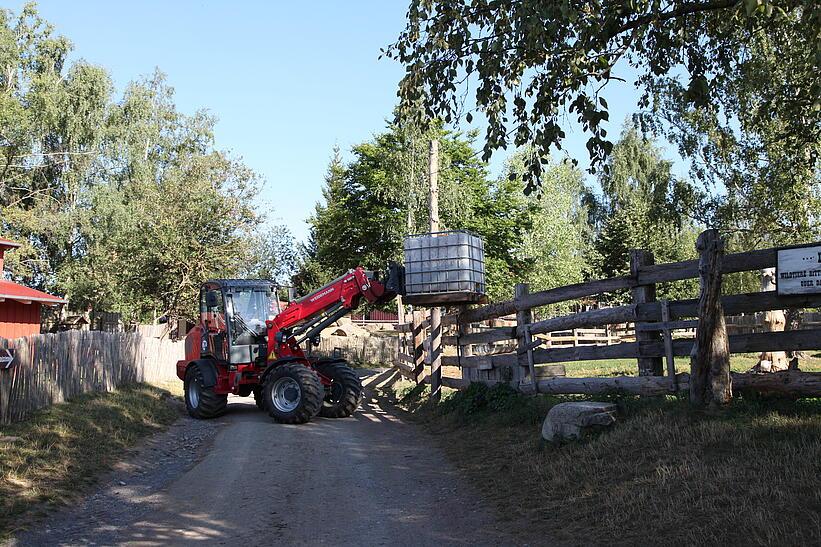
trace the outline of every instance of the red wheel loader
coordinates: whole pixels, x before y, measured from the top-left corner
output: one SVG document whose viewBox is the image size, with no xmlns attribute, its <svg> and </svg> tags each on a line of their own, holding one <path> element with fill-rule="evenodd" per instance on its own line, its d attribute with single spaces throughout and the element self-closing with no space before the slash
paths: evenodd
<svg viewBox="0 0 821 547">
<path fill-rule="evenodd" d="M 244 396 L 254 395 L 257 406 L 278 422 L 293 424 L 308 422 L 316 415 L 333 418 L 351 416 L 360 402 L 363 392 L 359 378 L 343 359 L 326 358 L 314 359 L 302 347 L 306 344 L 318 344 L 320 332 L 359 305 L 363 299 L 372 304 L 386 303 L 403 292 L 404 268 L 392 263 L 383 281 L 378 274 L 359 267 L 346 273 L 313 293 L 291 302 L 282 310 L 276 295 L 276 286 L 270 281 L 221 279 L 205 282 L 200 293 L 200 323 L 188 333 L 185 342 L 185 359 L 177 362 L 177 375 L 184 383 L 186 408 L 192 417 L 202 419 L 217 417 L 226 411 L 228 393 Z"/>
</svg>

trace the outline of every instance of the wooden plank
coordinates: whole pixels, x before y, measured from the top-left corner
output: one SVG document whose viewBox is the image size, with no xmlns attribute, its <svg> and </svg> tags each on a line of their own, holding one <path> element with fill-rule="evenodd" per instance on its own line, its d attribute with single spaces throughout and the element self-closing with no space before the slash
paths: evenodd
<svg viewBox="0 0 821 547">
<path fill-rule="evenodd" d="M 526 300 L 519 301 L 513 300 L 494 303 L 459 314 L 448 315 L 443 318 L 443 324 L 480 322 L 489 319 L 513 314 L 521 310 L 592 296 L 602 293 L 631 288 L 640 285 L 647 285 L 698 277 L 698 259 L 680 262 L 655 265 L 648 264 L 639 266 L 636 278 L 626 276 L 582 283 L 530 294 Z M 724 274 L 760 269 L 776 265 L 776 248 L 767 249 L 727 255 L 720 271 Z M 783 307 L 815 307 L 799 305 Z M 672 315 L 676 318 L 675 309 L 671 308 Z M 736 313 L 726 309 L 725 313 Z"/>
<path fill-rule="evenodd" d="M 744 313 L 793 308 L 810 308 L 821 307 L 821 294 L 805 295 L 778 296 L 775 292 L 755 292 L 724 296 L 720 299 L 725 315 L 736 315 Z M 698 302 L 697 298 L 669 302 L 671 319 L 678 319 L 686 317 L 695 317 L 699 314 L 697 310 Z M 661 321 L 661 311 L 659 302 L 637 305 L 636 316 L 638 321 Z"/>
<path fill-rule="evenodd" d="M 664 321 L 665 309 L 667 317 L 669 317 L 669 302 L 665 301 L 667 305 L 663 304 L 661 305 L 662 317 L 663 322 L 657 323 L 641 323 L 635 325 L 635 331 L 666 331 L 697 328 L 698 324 L 698 320 L 692 320 Z"/>
<path fill-rule="evenodd" d="M 635 304 L 587 311 L 536 322 L 531 325 L 532 334 L 539 334 L 564 330 L 580 327 L 635 322 L 661 322 L 661 305 L 657 302 Z M 730 315 L 775 309 L 821 307 L 821 295 L 802 295 L 778 297 L 774 292 L 752 293 L 724 296 L 721 301 L 726 315 Z M 516 335 L 516 327 L 501 327 L 460 337 L 459 344 L 482 344 L 514 339 Z M 693 317 L 697 315 L 697 299 L 689 299 L 669 302 L 670 318 Z M 682 321 L 671 324 L 669 328 L 692 328 L 697 322 Z M 640 324 L 637 330 L 660 330 L 664 327 L 645 325 Z M 447 337 L 448 345 L 456 345 L 455 337 Z"/>
<path fill-rule="evenodd" d="M 729 336 L 730 353 L 755 353 L 767 351 L 792 351 L 821 349 L 821 329 L 810 329 L 806 330 L 799 330 L 776 332 L 754 333 L 733 335 Z"/>
<path fill-rule="evenodd" d="M 516 339 L 516 327 L 495 327 L 488 330 L 479 331 L 465 334 L 458 337 L 454 336 L 443 336 L 443 342 L 446 345 L 459 345 L 463 346 L 479 344 L 486 344 Z"/>
<path fill-rule="evenodd" d="M 414 310 L 413 315 L 413 322 L 414 328 L 412 333 L 413 335 L 414 362 L 416 374 L 421 374 L 424 369 L 424 350 L 423 346 L 425 337 L 424 316 L 423 312 L 418 310 Z"/>
<path fill-rule="evenodd" d="M 821 329 L 758 333 L 731 335 L 729 339 L 731 353 L 746 353 L 773 350 L 782 350 L 787 351 L 821 349 Z M 537 349 L 533 351 L 535 363 L 554 363 L 631 358 L 638 358 L 638 342 L 626 342 L 607 346 L 584 346 L 561 348 Z M 461 367 L 477 367 L 479 359 L 489 359 L 493 367 L 513 366 L 518 364 L 517 354 L 514 352 L 483 357 L 462 358 Z M 693 345 L 693 339 L 674 339 L 673 348 L 673 356 L 689 356 Z M 664 357 L 666 352 L 662 341 L 646 343 L 642 350 L 642 355 Z M 459 366 L 455 357 L 443 357 L 443 365 Z"/>
<path fill-rule="evenodd" d="M 741 374 L 735 373 L 731 374 L 733 393 L 737 393 L 750 390 L 766 394 L 775 394 L 796 397 L 821 397 L 821 373 L 817 372 L 784 371 L 770 374 Z"/>
<path fill-rule="evenodd" d="M 671 383 L 669 378 L 662 376 L 619 376 L 621 377 L 598 378 L 555 378 L 538 381 L 538 389 L 540 393 L 555 394 L 590 394 L 595 395 L 618 394 L 653 396 L 669 394 L 671 390 Z M 677 378 L 677 383 L 683 390 L 688 384 L 688 374 L 680 374 Z M 526 393 L 532 393 L 532 388 L 528 382 L 519 385 L 519 389 Z"/>
<path fill-rule="evenodd" d="M 675 363 L 674 359 L 672 334 L 670 329 L 667 328 L 662 331 L 662 335 L 664 344 L 667 369 L 667 375 L 671 382 L 671 389 L 676 392 L 677 389 Z M 662 320 L 664 325 L 669 325 L 669 301 L 665 299 L 661 301 Z"/>
<path fill-rule="evenodd" d="M 514 314 L 519 311 L 565 301 L 577 299 L 617 290 L 629 288 L 636 284 L 631 277 L 620 277 L 571 285 L 529 294 L 525 299 L 504 301 L 473 309 L 461 314 L 447 316 L 442 320 L 447 324 L 458 323 L 473 323 Z"/>
<path fill-rule="evenodd" d="M 580 327 L 589 327 L 620 323 L 634 322 L 636 318 L 636 305 L 630 305 L 610 308 L 597 309 L 535 322 L 530 325 L 531 334 L 539 334 L 569 330 Z"/>
<path fill-rule="evenodd" d="M 441 398 L 442 376 L 441 364 L 442 348 L 442 342 L 441 307 L 433 307 L 431 311 L 430 357 L 431 377 L 431 399 L 438 402 Z"/>
<path fill-rule="evenodd" d="M 695 278 L 699 277 L 698 264 L 698 259 L 657 265 L 645 265 L 638 270 L 638 284 L 658 283 Z M 720 271 L 723 274 L 762 269 L 776 266 L 777 258 L 777 248 L 766 249 L 726 255 Z"/>
</svg>

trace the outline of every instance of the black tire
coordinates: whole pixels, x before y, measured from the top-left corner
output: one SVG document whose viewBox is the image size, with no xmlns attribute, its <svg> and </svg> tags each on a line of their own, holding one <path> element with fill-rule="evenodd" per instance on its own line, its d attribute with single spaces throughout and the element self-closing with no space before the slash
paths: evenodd
<svg viewBox="0 0 821 547">
<path fill-rule="evenodd" d="M 185 400 L 186 408 L 190 416 L 196 419 L 208 419 L 217 417 L 221 415 L 225 412 L 227 405 L 227 394 L 220 395 L 215 393 L 212 387 L 205 387 L 203 374 L 198 364 L 192 364 L 187 368 L 184 384 Z"/>
<path fill-rule="evenodd" d="M 253 389 L 253 394 L 255 403 L 258 409 L 262 410 L 266 410 L 265 399 L 262 386 L 258 386 Z"/>
<path fill-rule="evenodd" d="M 327 388 L 321 409 L 319 413 L 322 417 L 333 418 L 342 418 L 351 416 L 360 404 L 363 392 L 361 382 L 355 371 L 344 362 L 337 361 L 328 363 L 318 362 L 315 366 L 317 371 L 331 381 L 331 385 Z"/>
<path fill-rule="evenodd" d="M 320 411 L 324 395 L 324 391 L 320 379 L 314 370 L 305 365 L 296 363 L 274 365 L 275 369 L 267 376 L 263 389 L 265 406 L 270 416 L 280 423 L 293 424 L 299 424 L 307 422 Z"/>
</svg>

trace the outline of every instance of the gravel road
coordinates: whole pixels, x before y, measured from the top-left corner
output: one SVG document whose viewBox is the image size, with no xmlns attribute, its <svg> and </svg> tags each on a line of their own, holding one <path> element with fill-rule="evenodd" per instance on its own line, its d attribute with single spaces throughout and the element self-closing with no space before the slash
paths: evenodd
<svg viewBox="0 0 821 547">
<path fill-rule="evenodd" d="M 117 470 L 100 490 L 75 507 L 55 515 L 31 531 L 17 536 L 16 545 L 100 545 L 123 544 L 148 545 L 188 544 L 265 545 L 507 545 L 516 544 L 443 455 L 415 425 L 403 422 L 389 406 L 379 403 L 369 390 L 361 408 L 351 419 L 316 419 L 309 424 L 294 426 L 275 424 L 248 399 L 232 398 L 228 413 L 220 419 L 202 422 L 184 418 L 141 448 L 137 456 Z M 364 373 L 366 384 L 372 386 L 384 377 L 375 372 Z"/>
</svg>

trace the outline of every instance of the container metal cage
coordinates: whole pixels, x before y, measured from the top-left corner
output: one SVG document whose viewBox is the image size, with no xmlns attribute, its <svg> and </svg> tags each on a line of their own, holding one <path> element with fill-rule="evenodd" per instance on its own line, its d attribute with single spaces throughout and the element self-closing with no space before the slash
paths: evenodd
<svg viewBox="0 0 821 547">
<path fill-rule="evenodd" d="M 484 245 L 482 238 L 466 231 L 445 231 L 433 233 L 410 235 L 404 239 L 405 285 L 407 303 L 465 303 L 484 301 L 486 292 L 485 282 Z"/>
</svg>

